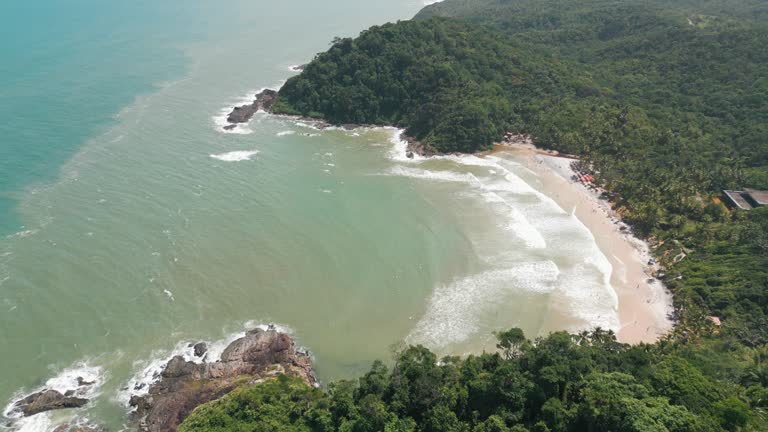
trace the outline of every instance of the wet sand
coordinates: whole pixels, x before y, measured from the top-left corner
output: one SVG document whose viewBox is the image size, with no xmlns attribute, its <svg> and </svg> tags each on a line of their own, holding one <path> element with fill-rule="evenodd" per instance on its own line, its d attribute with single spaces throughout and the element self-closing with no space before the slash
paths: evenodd
<svg viewBox="0 0 768 432">
<path fill-rule="evenodd" d="M 635 344 L 643 342 L 652 343 L 668 332 L 673 324 L 668 316 L 672 309 L 671 296 L 660 281 L 652 277 L 653 269 L 648 263 L 652 256 L 646 243 L 630 234 L 628 229 L 621 231 L 624 225 L 606 200 L 601 200 L 596 192 L 571 179 L 574 173 L 570 166 L 574 159 L 549 154 L 530 145 L 497 146 L 495 152 L 503 151 L 512 153 L 517 161 L 522 163 L 537 175 L 541 183 L 542 192 L 548 195 L 567 211 L 573 210 L 576 217 L 592 232 L 600 249 L 610 262 L 613 268 L 610 281 L 619 298 L 618 312 L 621 326 L 616 337 L 623 342 Z"/>
</svg>

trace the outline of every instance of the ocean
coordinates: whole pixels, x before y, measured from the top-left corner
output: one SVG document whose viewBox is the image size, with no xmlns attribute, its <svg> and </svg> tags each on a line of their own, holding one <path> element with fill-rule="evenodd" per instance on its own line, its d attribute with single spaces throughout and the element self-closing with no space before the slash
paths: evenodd
<svg viewBox="0 0 768 432">
<path fill-rule="evenodd" d="M 174 353 L 187 353 L 189 342 L 208 341 L 221 348 L 246 328 L 276 322 L 312 352 L 321 381 L 357 376 L 376 359 L 389 360 L 393 345 L 420 342 L 442 354 L 462 354 L 494 349 L 493 331 L 518 325 L 530 336 L 591 325 L 617 328 L 616 297 L 608 282 L 611 269 L 588 230 L 569 212 L 538 191 L 536 175 L 506 154 L 409 160 L 395 129 L 325 130 L 288 118 L 259 114 L 249 123 L 227 133 L 220 128 L 227 112 L 265 87 L 277 88 L 294 73 L 291 66 L 308 62 L 336 36 L 353 36 L 370 25 L 412 17 L 425 3 L 421 0 L 336 0 L 324 3 L 296 0 L 277 2 L 180 0 L 119 2 L 45 0 L 33 3 L 10 0 L 0 5 L 0 136 L 0 347 L 0 407 L 43 386 L 65 390 L 80 376 L 95 382 L 85 408 L 0 421 L 8 429 L 43 431 L 76 416 L 120 431 L 127 422 L 127 402 Z"/>
</svg>

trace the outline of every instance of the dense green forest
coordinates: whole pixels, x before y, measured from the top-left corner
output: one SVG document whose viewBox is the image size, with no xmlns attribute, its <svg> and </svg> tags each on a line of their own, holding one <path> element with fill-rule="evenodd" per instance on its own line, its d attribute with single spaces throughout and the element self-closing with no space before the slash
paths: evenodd
<svg viewBox="0 0 768 432">
<path fill-rule="evenodd" d="M 740 349 L 737 362 L 719 372 L 725 376 L 718 379 L 708 374 L 712 366 L 725 359 L 717 345 L 691 350 L 669 342 L 631 347 L 617 342 L 611 333 L 598 330 L 575 335 L 559 332 L 532 342 L 526 339 L 518 328 L 498 334 L 500 352 L 461 359 L 452 357 L 440 360 L 425 347 L 410 347 L 399 353 L 391 371 L 379 361 L 360 380 L 334 382 L 324 391 L 287 377 L 239 390 L 221 399 L 198 408 L 183 422 L 180 432 L 344 431 L 355 432 L 527 432 L 564 431 L 693 432 L 763 430 L 766 424 L 760 410 L 768 405 L 767 372 L 762 363 L 768 360 L 768 349 Z"/>
<path fill-rule="evenodd" d="M 354 39 L 338 39 L 279 91 L 276 112 L 321 118 L 332 123 L 390 124 L 405 128 L 407 134 L 442 152 L 472 152 L 487 149 L 508 131 L 530 134 L 539 146 L 576 154 L 594 168 L 597 182 L 604 186 L 613 204 L 637 234 L 649 240 L 665 270 L 661 277 L 674 295 L 677 323 L 673 332 L 658 344 L 632 347 L 617 343 L 613 334 L 600 331 L 578 335 L 558 333 L 528 342 L 515 330 L 500 335 L 500 353 L 440 360 L 421 346 L 399 352 L 390 371 L 378 363 L 359 381 L 332 383 L 325 391 L 309 389 L 286 379 L 242 391 L 196 411 L 183 430 L 516 431 L 768 431 L 768 208 L 746 211 L 729 211 L 718 199 L 723 188 L 768 188 L 768 0 L 448 0 L 425 8 L 414 20 L 373 27 Z M 708 316 L 720 316 L 723 327 L 716 328 Z"/>
</svg>

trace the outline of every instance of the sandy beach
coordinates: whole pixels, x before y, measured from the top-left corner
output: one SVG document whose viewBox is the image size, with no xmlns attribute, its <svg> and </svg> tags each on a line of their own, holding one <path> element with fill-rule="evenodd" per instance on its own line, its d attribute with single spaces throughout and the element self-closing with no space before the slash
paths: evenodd
<svg viewBox="0 0 768 432">
<path fill-rule="evenodd" d="M 542 192 L 547 194 L 564 209 L 573 210 L 576 217 L 592 232 L 600 249 L 610 262 L 613 268 L 610 281 L 619 298 L 618 310 L 621 327 L 616 335 L 619 340 L 628 343 L 654 342 L 669 331 L 673 324 L 668 316 L 672 309 L 671 296 L 660 281 L 652 276 L 654 270 L 648 263 L 652 256 L 646 243 L 634 237 L 611 208 L 608 202 L 600 198 L 596 192 L 571 179 L 574 172 L 570 167 L 574 159 L 559 156 L 537 149 L 531 145 L 498 145 L 496 151 L 513 152 L 517 161 L 522 163 L 537 175 L 541 183 Z"/>
</svg>

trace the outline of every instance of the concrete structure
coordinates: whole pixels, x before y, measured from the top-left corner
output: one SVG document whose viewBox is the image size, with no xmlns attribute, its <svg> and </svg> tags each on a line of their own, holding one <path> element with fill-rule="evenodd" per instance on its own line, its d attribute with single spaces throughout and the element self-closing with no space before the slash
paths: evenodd
<svg viewBox="0 0 768 432">
<path fill-rule="evenodd" d="M 746 210 L 750 210 L 757 207 L 768 206 L 768 191 L 763 191 L 746 188 L 740 191 L 736 190 L 725 190 L 723 191 L 727 199 L 727 201 L 732 207 Z"/>
</svg>

